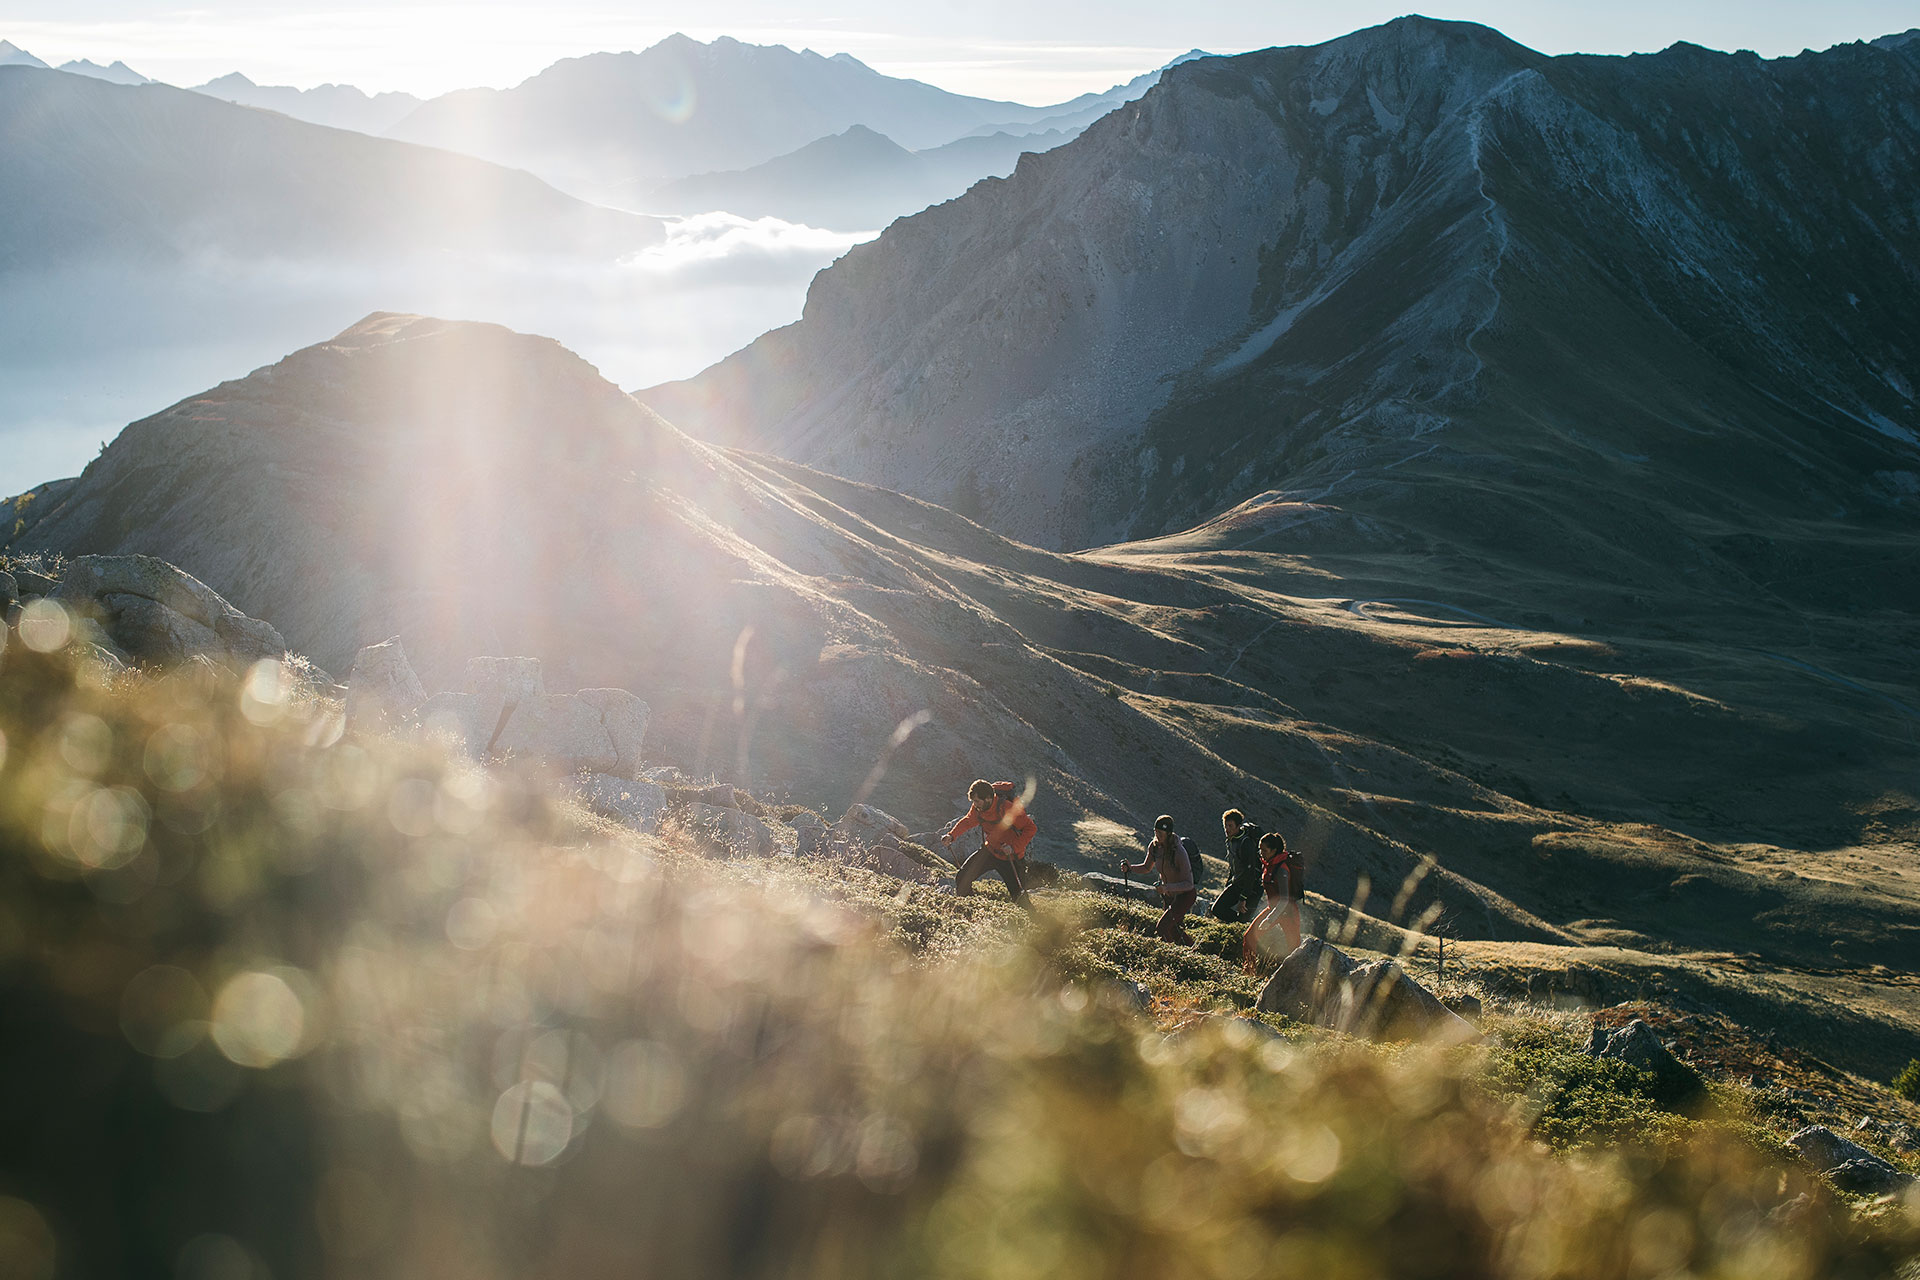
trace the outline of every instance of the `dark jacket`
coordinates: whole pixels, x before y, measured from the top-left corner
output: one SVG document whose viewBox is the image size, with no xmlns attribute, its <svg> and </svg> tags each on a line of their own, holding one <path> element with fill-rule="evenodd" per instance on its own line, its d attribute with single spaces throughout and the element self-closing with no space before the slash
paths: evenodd
<svg viewBox="0 0 1920 1280">
<path fill-rule="evenodd" d="M 1251 823 L 1243 823 L 1238 836 L 1226 840 L 1226 859 L 1230 868 L 1230 882 L 1251 888 L 1259 884 L 1262 877 L 1261 857 L 1258 845 L 1259 840 L 1264 833 L 1262 829 Z"/>
</svg>

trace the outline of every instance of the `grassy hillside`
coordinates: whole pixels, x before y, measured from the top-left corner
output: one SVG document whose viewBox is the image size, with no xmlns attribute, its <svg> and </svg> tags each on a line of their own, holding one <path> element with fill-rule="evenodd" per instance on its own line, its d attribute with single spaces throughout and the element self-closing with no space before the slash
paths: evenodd
<svg viewBox="0 0 1920 1280">
<path fill-rule="evenodd" d="M 1887 1275 L 1920 1241 L 1899 1206 L 1851 1208 L 1787 1165 L 1751 1094 L 1724 1079 L 1694 1116 L 1661 1110 L 1645 1077 L 1573 1052 L 1577 1021 L 1525 1000 L 1490 1001 L 1485 1044 L 1446 1052 L 1374 1046 L 1274 1020 L 1236 1017 L 1257 984 L 1209 953 L 1236 950 L 1233 928 L 1204 925 L 1199 955 L 1150 940 L 1145 908 L 1071 889 L 1051 893 L 1031 921 L 995 894 L 963 901 L 856 869 L 791 858 L 713 862 L 682 841 L 635 836 L 572 808 L 534 776 L 477 769 L 428 745 L 341 738 L 337 710 L 283 671 L 103 679 L 10 640 L 0 681 L 0 1085 L 17 1104 L 0 1127 L 0 1227 L 20 1275 L 126 1275 L 263 1264 L 274 1276 L 766 1275 L 1249 1276 L 1281 1269 L 1342 1276 Z M 1145 980 L 1155 999 L 1140 1011 L 1118 980 Z"/>
</svg>

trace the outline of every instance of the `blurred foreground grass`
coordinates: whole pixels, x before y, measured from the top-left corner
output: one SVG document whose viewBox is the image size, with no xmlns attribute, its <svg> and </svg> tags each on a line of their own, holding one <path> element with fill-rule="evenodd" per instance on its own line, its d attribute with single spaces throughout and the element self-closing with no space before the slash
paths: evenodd
<svg viewBox="0 0 1920 1280">
<path fill-rule="evenodd" d="M 1142 937 L 1143 906 L 1063 892 L 1032 922 L 997 898 L 956 900 L 856 869 L 790 860 L 720 862 L 609 826 L 556 800 L 539 779 L 479 770 L 428 745 L 342 739 L 335 710 L 271 667 L 238 681 L 207 671 L 105 686 L 82 668 L 13 646 L 0 680 L 0 1276 L 279 1277 L 1117 1277 L 1791 1277 L 1892 1275 L 1917 1246 L 1910 1213 L 1853 1214 L 1785 1165 L 1733 1107 L 1706 1121 L 1661 1112 L 1629 1069 L 1580 1057 L 1561 1027 L 1491 1022 L 1492 1045 L 1446 1052 L 1373 1046 L 1234 1016 L 1258 988 L 1228 964 L 1238 932 L 1205 925 L 1200 955 Z M 1158 1022 L 1126 1007 L 1113 976 L 1144 978 L 1167 1000 Z"/>
</svg>

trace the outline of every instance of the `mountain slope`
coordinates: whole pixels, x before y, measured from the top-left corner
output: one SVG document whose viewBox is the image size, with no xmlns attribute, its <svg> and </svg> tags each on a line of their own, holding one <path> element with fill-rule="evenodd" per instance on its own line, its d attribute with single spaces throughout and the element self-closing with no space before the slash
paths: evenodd
<svg viewBox="0 0 1920 1280">
<path fill-rule="evenodd" d="M 6 40 L 0 40 L 0 67 L 19 66 L 42 69 L 50 69 L 47 63 Z"/>
<path fill-rule="evenodd" d="M 1176 531 L 1258 495 L 1334 508 L 1304 536 L 1277 533 L 1266 548 L 1446 551 L 1477 563 L 1479 586 L 1521 577 L 1508 608 L 1610 609 L 1649 589 L 1694 593 L 1694 575 L 1751 597 L 1751 578 L 1797 580 L 1788 593 L 1849 593 L 1827 574 L 1882 556 L 1909 587 L 1920 426 L 1911 385 L 1920 360 L 1919 65 L 1911 52 L 1856 45 L 1771 63 L 1680 46 L 1656 57 L 1547 59 L 1480 27 L 1407 19 L 1325 45 L 1194 62 L 1075 141 L 859 247 L 814 282 L 805 316 L 687 384 L 644 393 L 666 415 L 715 440 L 747 444 L 951 504 L 1010 534 L 1069 547 Z M 1660 494 L 1621 504 L 1644 481 Z"/>
<path fill-rule="evenodd" d="M 177 563 L 338 673 L 360 645 L 399 632 L 431 687 L 447 685 L 472 653 L 527 653 L 544 659 L 552 687 L 630 686 L 654 706 L 653 755 L 832 809 L 867 795 L 922 830 L 950 816 L 956 788 L 978 775 L 1033 779 L 1042 853 L 1081 867 L 1109 866 L 1151 814 L 1169 809 L 1204 840 L 1217 812 L 1237 803 L 1307 848 L 1314 888 L 1345 901 L 1373 886 L 1377 912 L 1402 919 L 1438 901 L 1463 935 L 1757 954 L 1768 964 L 1911 968 L 1920 961 L 1920 921 L 1911 690 L 1831 684 L 1766 652 L 1693 635 L 1589 637 L 1361 595 L 1308 556 L 1217 552 L 1206 534 L 1066 557 L 1010 542 L 940 508 L 795 465 L 697 443 L 622 395 L 558 345 L 487 327 L 380 314 L 331 340 L 132 425 L 75 481 L 27 507 L 10 551 L 145 552 Z M 1395 890 L 1431 856 L 1439 859 L 1394 907 Z"/>
<path fill-rule="evenodd" d="M 605 250 L 643 246 L 659 236 L 656 223 L 584 205 L 529 177 L 474 159 L 294 121 L 161 85 L 126 87 L 55 72 L 16 67 L 0 69 L 0 116 L 10 123 L 0 141 L 0 165 L 11 177 L 0 195 L 0 268 L 42 269 L 63 261 L 176 260 L 198 253 L 287 259 L 310 253 L 374 253 L 471 248 Z"/>
<path fill-rule="evenodd" d="M 386 92 L 370 95 L 352 85 L 324 84 L 305 91 L 286 86 L 260 86 L 236 71 L 194 87 L 196 92 L 241 105 L 271 110 L 305 122 L 373 134 L 384 133 L 418 107 L 422 100 L 404 92 Z"/>
<path fill-rule="evenodd" d="M 560 62 L 511 90 L 469 89 L 431 100 L 390 130 L 390 136 L 442 146 L 531 170 L 567 190 L 627 207 L 642 208 L 646 192 L 688 175 L 751 167 L 857 125 L 884 135 L 911 151 L 941 145 L 987 124 L 1034 119 L 1049 110 L 952 94 L 923 83 L 884 76 L 843 53 L 830 57 L 720 38 L 707 45 L 677 34 L 639 53 L 604 53 Z"/>
</svg>

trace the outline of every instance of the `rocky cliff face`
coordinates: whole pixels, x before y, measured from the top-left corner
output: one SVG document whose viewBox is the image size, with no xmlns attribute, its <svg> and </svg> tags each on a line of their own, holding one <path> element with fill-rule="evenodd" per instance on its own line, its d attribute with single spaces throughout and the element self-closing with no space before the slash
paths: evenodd
<svg viewBox="0 0 1920 1280">
<path fill-rule="evenodd" d="M 1480 27 L 1408 18 L 1325 45 L 1193 62 L 1065 148 L 1024 160 L 1014 175 L 897 225 L 817 278 L 804 317 L 689 382 L 641 394 L 690 429 L 921 494 L 1041 546 L 1077 546 L 1174 532 L 1256 496 L 1341 508 L 1314 536 L 1356 553 L 1452 544 L 1481 557 L 1543 560 L 1552 574 L 1649 583 L 1648 544 L 1684 545 L 1719 579 L 1751 572 L 1713 548 L 1732 538 L 1776 540 L 1766 510 L 1912 525 L 1920 446 L 1912 371 L 1920 366 L 1920 63 L 1909 46 L 1854 46 L 1774 62 L 1683 47 L 1641 58 L 1544 58 Z M 1844 540 L 1812 538 L 1782 557 L 1840 566 Z M 1609 496 L 1651 477 L 1659 497 L 1616 512 Z"/>
</svg>

